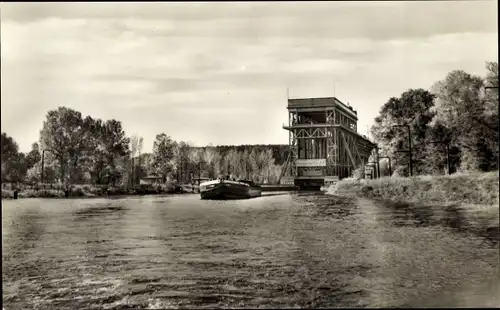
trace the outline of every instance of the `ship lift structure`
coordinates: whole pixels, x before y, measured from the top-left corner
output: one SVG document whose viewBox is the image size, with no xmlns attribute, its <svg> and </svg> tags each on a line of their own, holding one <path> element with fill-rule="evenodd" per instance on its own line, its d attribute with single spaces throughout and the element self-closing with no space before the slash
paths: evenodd
<svg viewBox="0 0 500 310">
<path fill-rule="evenodd" d="M 283 125 L 283 129 L 288 130 L 290 151 L 280 177 L 280 184 L 294 185 L 302 189 L 307 188 L 318 188 L 331 185 L 344 178 L 351 176 L 353 171 L 359 168 L 363 172 L 376 145 L 357 132 L 357 112 L 350 106 L 333 97 L 311 98 L 289 99 L 287 108 L 289 116 L 289 125 Z"/>
</svg>

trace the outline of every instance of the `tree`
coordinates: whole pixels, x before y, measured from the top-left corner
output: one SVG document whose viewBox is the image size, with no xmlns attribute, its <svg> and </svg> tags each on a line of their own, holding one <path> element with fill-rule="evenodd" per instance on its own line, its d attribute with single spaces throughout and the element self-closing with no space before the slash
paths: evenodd
<svg viewBox="0 0 500 310">
<path fill-rule="evenodd" d="M 34 143 L 33 142 L 31 151 L 26 155 L 26 163 L 27 167 L 26 168 L 28 169 L 32 168 L 35 164 L 41 161 L 41 155 L 38 143 Z"/>
<path fill-rule="evenodd" d="M 135 133 L 130 139 L 130 147 L 131 151 L 130 153 L 132 161 L 132 174 L 133 176 L 131 180 L 132 180 L 132 184 L 137 183 L 135 176 L 137 171 L 141 174 L 142 170 L 136 168 L 137 166 L 135 161 L 136 157 L 139 159 L 139 165 L 140 167 L 140 157 L 143 145 L 143 138 L 138 136 Z"/>
<path fill-rule="evenodd" d="M 258 151 L 254 148 L 253 148 L 249 155 L 248 160 L 249 165 L 251 173 L 250 172 L 251 179 L 252 181 L 257 182 L 260 174 L 260 167 Z"/>
<path fill-rule="evenodd" d="M 25 158 L 24 154 L 18 151 L 18 145 L 13 138 L 9 136 L 5 133 L 2 133 L 1 138 L 1 171 L 2 181 L 19 182 L 24 178 L 26 171 L 26 165 Z"/>
<path fill-rule="evenodd" d="M 489 129 L 488 132 L 487 148 L 491 151 L 491 156 L 489 170 L 497 170 L 499 162 L 499 146 L 500 135 L 499 137 L 500 130 L 499 126 L 500 122 L 499 115 L 499 93 L 498 62 L 487 62 L 486 66 L 487 72 L 485 80 L 485 87 L 484 102 L 485 109 L 484 116 L 486 125 Z"/>
<path fill-rule="evenodd" d="M 175 142 L 168 136 L 164 133 L 162 133 L 157 135 L 153 146 L 152 163 L 156 172 L 165 178 L 167 177 L 168 173 L 172 171 L 173 165 L 175 146 Z"/>
<path fill-rule="evenodd" d="M 138 136 L 137 134 L 134 134 L 130 139 L 131 156 L 133 157 L 140 156 L 143 146 L 143 138 Z"/>
<path fill-rule="evenodd" d="M 240 158 L 242 169 L 243 176 L 247 181 L 249 178 L 249 173 L 251 169 L 251 167 L 249 164 L 249 154 L 248 149 L 245 149 L 241 154 Z"/>
<path fill-rule="evenodd" d="M 116 160 L 123 161 L 123 157 L 127 157 L 130 153 L 129 147 L 130 139 L 126 135 L 120 122 L 113 119 L 105 122 L 103 129 L 102 142 L 104 146 L 104 152 L 105 152 L 108 174 L 108 181 L 114 184 L 129 170 L 117 169 Z M 122 162 L 120 167 L 128 166 L 129 165 Z"/>
<path fill-rule="evenodd" d="M 52 160 L 48 162 L 46 158 L 44 161 L 44 183 L 52 183 L 56 182 L 57 178 L 57 174 L 58 168 L 56 162 Z M 41 175 L 42 171 L 41 166 L 41 161 L 35 164 L 34 166 L 27 170 L 26 177 L 29 182 L 41 182 Z"/>
<path fill-rule="evenodd" d="M 216 163 L 218 163 L 220 155 L 219 154 L 213 147 L 207 147 L 204 152 L 204 158 L 203 158 L 207 172 L 210 178 L 214 178 L 218 176 L 219 171 L 216 171 Z"/>
<path fill-rule="evenodd" d="M 189 162 L 191 163 L 192 167 L 191 166 L 192 172 L 196 178 L 200 175 L 202 174 L 203 167 L 205 166 L 204 160 L 205 154 L 205 152 L 203 148 L 192 148 L 189 153 Z"/>
<path fill-rule="evenodd" d="M 273 170 L 274 166 L 274 162 L 273 153 L 271 149 L 266 149 L 268 150 L 262 151 L 259 155 L 259 161 L 261 168 L 260 173 L 259 173 L 261 177 L 265 179 L 267 183 L 269 183 L 269 179 L 271 175 L 271 171 Z"/>
<path fill-rule="evenodd" d="M 5 133 L 1 133 L 1 169 L 2 181 L 9 181 L 14 178 L 14 173 L 13 169 L 18 158 L 18 146 L 14 139 Z"/>
<path fill-rule="evenodd" d="M 90 176 L 91 181 L 97 184 L 102 184 L 107 183 L 105 172 L 107 165 L 107 159 L 106 150 L 103 139 L 104 133 L 104 124 L 101 119 L 95 119 L 89 116 L 87 116 L 84 121 L 84 136 L 87 142 L 88 148 L 87 152 L 85 152 L 81 159 L 81 164 L 85 166 L 91 177 Z"/>
<path fill-rule="evenodd" d="M 225 166 L 224 162 L 224 158 L 222 156 L 219 152 L 215 152 L 213 159 L 213 177 L 222 177 L 225 171 L 224 166 Z"/>
<path fill-rule="evenodd" d="M 174 142 L 174 158 L 172 168 L 173 168 L 173 172 L 177 174 L 177 181 L 183 183 L 189 174 L 188 168 L 189 164 L 189 151 L 190 147 L 189 143 L 182 141 L 178 143 Z"/>
<path fill-rule="evenodd" d="M 462 170 L 469 171 L 479 170 L 484 171 L 489 169 L 494 156 L 494 151 L 492 150 L 489 142 L 491 137 L 498 136 L 498 130 L 485 117 L 485 101 L 482 95 L 484 87 L 484 83 L 481 77 L 472 75 L 460 70 L 456 70 L 449 73 L 445 79 L 437 83 L 433 88 L 437 98 L 435 110 L 436 114 L 435 119 L 436 122 L 442 122 L 449 130 L 452 134 L 450 142 L 452 146 L 460 149 L 460 167 Z"/>
<path fill-rule="evenodd" d="M 60 181 L 64 183 L 66 180 L 66 172 L 69 164 L 74 168 L 77 164 L 79 158 L 86 147 L 87 140 L 84 138 L 83 121 L 81 113 L 69 108 L 64 107 L 60 107 L 56 110 L 52 110 L 48 112 L 40 134 L 40 144 L 42 149 L 50 151 L 55 156 L 59 163 L 60 169 Z"/>
<path fill-rule="evenodd" d="M 427 168 L 427 163 L 424 150 L 426 149 L 426 139 L 429 125 L 433 119 L 434 113 L 431 109 L 434 104 L 435 95 L 423 89 L 411 89 L 401 94 L 399 98 L 391 98 L 383 105 L 372 129 L 372 134 L 375 140 L 379 145 L 381 153 L 387 154 L 393 158 L 394 166 L 406 167 L 409 163 L 409 158 L 408 153 L 396 152 L 399 150 L 408 149 L 408 129 L 405 127 L 394 127 L 394 125 L 409 125 L 411 133 L 411 140 L 413 152 L 411 157 L 415 173 L 423 173 Z"/>
<path fill-rule="evenodd" d="M 224 166 L 226 173 L 224 174 L 237 178 L 240 172 L 240 169 L 237 156 L 237 153 L 235 149 L 231 149 L 225 154 L 224 159 Z"/>
</svg>

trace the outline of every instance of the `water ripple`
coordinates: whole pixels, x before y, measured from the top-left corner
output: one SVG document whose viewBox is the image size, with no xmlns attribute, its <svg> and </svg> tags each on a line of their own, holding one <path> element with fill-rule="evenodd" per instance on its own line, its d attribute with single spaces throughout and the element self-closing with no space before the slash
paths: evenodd
<svg viewBox="0 0 500 310">
<path fill-rule="evenodd" d="M 414 306 L 421 304 L 432 305 L 443 299 L 439 292 L 446 294 L 463 290 L 465 283 L 479 283 L 498 276 L 498 252 L 489 244 L 483 242 L 488 236 L 477 236 L 472 238 L 457 231 L 467 226 L 456 208 L 443 209 L 441 213 L 423 206 L 391 205 L 375 206 L 348 198 L 311 194 L 276 195 L 245 201 L 203 201 L 196 196 L 147 197 L 131 199 L 61 200 L 13 201 L 3 202 L 3 259 L 4 303 L 7 308 L 62 309 L 84 308 L 89 309 L 242 308 L 308 308 Z M 443 306 L 459 306 L 458 298 Z"/>
</svg>

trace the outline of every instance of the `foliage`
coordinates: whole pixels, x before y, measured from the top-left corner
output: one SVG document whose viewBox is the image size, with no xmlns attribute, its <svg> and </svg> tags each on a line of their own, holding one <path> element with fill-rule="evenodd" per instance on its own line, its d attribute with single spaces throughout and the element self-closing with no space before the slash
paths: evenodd
<svg viewBox="0 0 500 310">
<path fill-rule="evenodd" d="M 19 148 L 17 144 L 12 137 L 8 136 L 6 133 L 2 133 L 1 138 L 1 175 L 2 181 L 16 182 L 20 181 L 24 178 L 26 171 L 26 161 L 25 154 L 19 152 Z"/>
<path fill-rule="evenodd" d="M 165 178 L 167 177 L 168 173 L 172 171 L 174 167 L 174 159 L 176 147 L 176 143 L 169 136 L 163 133 L 157 135 L 153 145 L 152 165 L 157 173 Z"/>
<path fill-rule="evenodd" d="M 46 121 L 43 123 L 43 127 L 40 133 L 40 144 L 43 149 L 52 153 L 56 158 L 59 163 L 60 169 L 60 180 L 63 184 L 68 181 L 66 173 L 70 168 L 75 168 L 82 153 L 85 149 L 85 143 L 88 141 L 84 138 L 83 121 L 81 113 L 72 109 L 64 107 L 60 107 L 56 110 L 52 110 L 47 113 Z"/>
<path fill-rule="evenodd" d="M 38 143 L 34 143 L 33 142 L 31 151 L 26 155 L 26 169 L 30 169 L 41 160 L 41 156 L 40 149 Z"/>
<path fill-rule="evenodd" d="M 125 135 L 121 122 L 114 120 L 104 121 L 87 116 L 83 119 L 80 112 L 65 107 L 61 107 L 56 110 L 49 111 L 40 134 L 40 146 L 58 162 L 59 182 L 64 183 L 80 183 L 93 182 L 99 184 L 108 183 L 115 184 L 120 178 L 120 170 L 115 166 L 116 159 L 129 155 L 129 140 Z M 35 158 L 35 149 L 32 154 Z M 45 164 L 50 165 L 50 161 Z"/>
<path fill-rule="evenodd" d="M 498 169 L 499 128 L 498 107 L 498 88 L 486 89 L 485 85 L 498 86 L 498 63 L 489 62 L 486 67 L 488 72 L 485 78 L 472 75 L 460 70 L 451 71 L 442 81 L 435 83 L 430 92 L 422 89 L 410 90 L 405 92 L 399 97 L 390 98 L 383 106 L 375 120 L 375 124 L 372 128 L 372 133 L 380 148 L 381 153 L 392 158 L 394 175 L 408 175 L 409 157 L 407 152 L 396 152 L 400 150 L 408 150 L 408 129 L 404 127 L 392 127 L 397 124 L 410 126 L 411 135 L 413 174 L 443 174 L 447 169 L 448 162 L 447 145 L 449 153 L 449 163 L 452 173 L 459 170 L 464 171 L 488 171 Z"/>
<path fill-rule="evenodd" d="M 381 107 L 380 114 L 375 120 L 375 124 L 372 128 L 372 133 L 380 148 L 380 153 L 393 158 L 393 165 L 396 167 L 401 166 L 403 167 L 409 165 L 409 158 L 408 153 L 398 152 L 399 151 L 409 149 L 408 132 L 408 125 L 411 135 L 411 145 L 414 150 L 424 147 L 426 143 L 427 127 L 433 117 L 433 113 L 429 110 L 433 105 L 434 96 L 428 91 L 421 89 L 412 89 L 405 92 L 398 98 L 390 98 L 388 102 Z M 422 172 L 422 164 L 425 160 L 425 155 L 420 152 L 413 152 L 413 164 L 417 172 Z"/>
<path fill-rule="evenodd" d="M 400 201 L 427 203 L 444 203 L 448 204 L 455 203 L 494 205 L 498 208 L 499 194 L 499 177 L 498 170 L 494 172 L 480 173 L 476 172 L 464 173 L 459 173 L 449 176 L 432 176 L 424 175 L 411 178 L 384 178 L 366 181 L 365 187 L 369 187 L 370 190 L 366 192 L 369 196 L 386 199 L 396 199 Z"/>
</svg>

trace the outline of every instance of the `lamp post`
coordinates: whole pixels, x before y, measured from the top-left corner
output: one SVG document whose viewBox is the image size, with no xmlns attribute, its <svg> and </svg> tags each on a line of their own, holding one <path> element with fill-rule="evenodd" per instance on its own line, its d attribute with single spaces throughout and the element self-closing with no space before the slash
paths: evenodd
<svg viewBox="0 0 500 310">
<path fill-rule="evenodd" d="M 444 141 L 432 141 L 428 143 L 435 144 L 444 144 L 446 147 L 447 165 L 448 175 L 452 174 L 451 173 L 450 157 L 449 152 L 449 147 L 450 141 L 442 140 Z"/>
<path fill-rule="evenodd" d="M 409 160 L 410 172 L 410 176 L 413 176 L 412 156 L 411 139 L 411 131 L 410 126 L 405 124 L 406 125 L 394 125 L 391 127 L 406 127 L 408 130 L 408 137 L 409 147 L 408 151 L 403 150 L 397 151 L 400 152 L 408 152 L 409 154 Z"/>
</svg>

